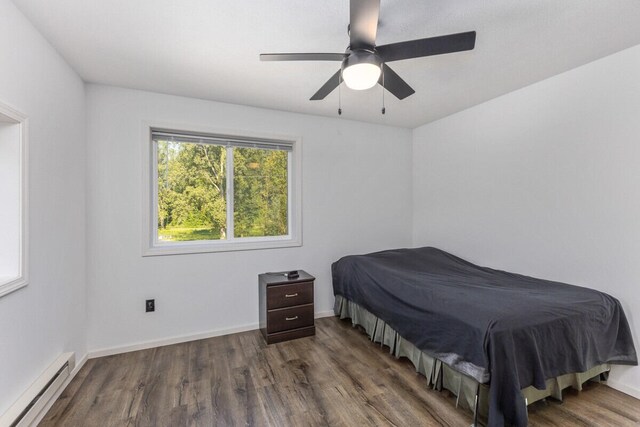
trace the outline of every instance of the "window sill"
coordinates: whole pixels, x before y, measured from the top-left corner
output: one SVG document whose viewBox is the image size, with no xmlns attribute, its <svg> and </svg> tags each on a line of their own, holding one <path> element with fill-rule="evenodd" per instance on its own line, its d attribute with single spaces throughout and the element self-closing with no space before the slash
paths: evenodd
<svg viewBox="0 0 640 427">
<path fill-rule="evenodd" d="M 297 247 L 302 246 L 302 242 L 298 239 L 284 239 L 280 240 L 255 240 L 249 241 L 217 242 L 213 243 L 209 242 L 195 243 L 197 242 L 179 242 L 160 244 L 150 247 L 144 248 L 142 254 L 144 257 L 153 256 L 176 255 L 206 253 L 270 249 Z"/>
<path fill-rule="evenodd" d="M 24 287 L 28 284 L 27 280 L 23 277 L 7 276 L 0 276 L 0 298 L 8 294 Z"/>
</svg>

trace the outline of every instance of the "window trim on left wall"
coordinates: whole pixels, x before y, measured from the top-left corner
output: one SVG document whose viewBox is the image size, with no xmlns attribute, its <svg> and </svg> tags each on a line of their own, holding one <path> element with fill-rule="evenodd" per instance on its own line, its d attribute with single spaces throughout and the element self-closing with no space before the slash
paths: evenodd
<svg viewBox="0 0 640 427">
<path fill-rule="evenodd" d="M 12 124 L 19 127 L 19 135 L 18 139 L 19 149 L 19 196 L 19 218 L 20 236 L 18 240 L 19 248 L 19 260 L 18 273 L 15 277 L 11 275 L 9 280 L 0 283 L 0 298 L 29 285 L 29 216 L 28 151 L 28 117 L 24 114 L 4 103 L 0 102 L 0 120 L 6 123 Z"/>
<path fill-rule="evenodd" d="M 141 131 L 142 153 L 142 256 L 180 255 L 185 254 L 265 249 L 294 247 L 302 245 L 302 170 L 301 165 L 302 139 L 298 137 L 241 131 L 213 129 L 201 126 L 143 121 Z M 246 238 L 242 241 L 222 242 L 200 241 L 157 244 L 157 226 L 155 222 L 157 201 L 156 180 L 156 169 L 154 147 L 152 136 L 154 132 L 162 132 L 192 134 L 206 134 L 222 138 L 269 141 L 274 144 L 281 142 L 292 146 L 289 184 L 290 207 L 289 211 L 290 217 L 289 236 L 276 236 L 268 238 Z"/>
</svg>

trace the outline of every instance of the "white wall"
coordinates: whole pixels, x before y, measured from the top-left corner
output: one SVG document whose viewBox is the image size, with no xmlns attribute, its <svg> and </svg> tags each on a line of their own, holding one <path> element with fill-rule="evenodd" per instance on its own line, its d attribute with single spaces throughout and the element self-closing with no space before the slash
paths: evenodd
<svg viewBox="0 0 640 427">
<path fill-rule="evenodd" d="M 414 130 L 413 156 L 414 221 L 413 244 L 437 246 L 479 264 L 595 288 L 611 294 L 621 301 L 634 333 L 636 347 L 640 350 L 640 138 L 640 50 L 638 46 L 520 90 Z M 640 397 L 640 367 L 614 369 L 611 384 Z"/>
<path fill-rule="evenodd" d="M 62 351 L 75 351 L 81 358 L 85 353 L 85 195 L 84 84 L 9 0 L 0 0 L 0 102 L 6 103 L 28 116 L 30 153 L 30 282 L 27 287 L 0 298 L 0 414 L 4 412 L 32 382 Z"/>
<path fill-rule="evenodd" d="M 257 275 L 265 271 L 304 269 L 316 276 L 316 311 L 331 311 L 333 302 L 329 265 L 343 255 L 409 245 L 411 241 L 411 130 L 239 106 L 90 84 L 87 88 L 88 128 L 88 204 L 89 280 L 88 299 L 89 317 L 88 344 L 91 351 L 135 344 L 146 341 L 258 324 L 258 298 Z M 144 120 L 190 124 L 201 127 L 302 136 L 303 247 L 295 248 L 153 257 L 141 257 L 141 127 Z M 156 313 L 144 313 L 145 298 L 156 298 Z"/>
</svg>

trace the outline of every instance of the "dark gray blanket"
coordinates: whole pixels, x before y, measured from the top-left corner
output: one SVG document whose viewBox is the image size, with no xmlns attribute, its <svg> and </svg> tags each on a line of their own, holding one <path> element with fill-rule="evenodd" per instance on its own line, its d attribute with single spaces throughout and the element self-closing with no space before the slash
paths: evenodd
<svg viewBox="0 0 640 427">
<path fill-rule="evenodd" d="M 480 375 L 486 371 L 490 386 L 489 426 L 512 425 L 527 426 L 527 408 L 519 390 L 531 385 L 544 390 L 546 379 L 569 373 L 585 371 L 598 364 L 607 363 L 637 365 L 637 357 L 627 320 L 618 300 L 606 294 L 591 289 L 543 280 L 478 266 L 438 249 L 428 248 L 390 250 L 366 255 L 347 256 L 332 264 L 334 294 L 342 296 L 362 306 L 386 322 L 402 336 L 424 351 L 436 357 L 443 355 L 456 365 L 469 367 L 472 374 Z"/>
</svg>

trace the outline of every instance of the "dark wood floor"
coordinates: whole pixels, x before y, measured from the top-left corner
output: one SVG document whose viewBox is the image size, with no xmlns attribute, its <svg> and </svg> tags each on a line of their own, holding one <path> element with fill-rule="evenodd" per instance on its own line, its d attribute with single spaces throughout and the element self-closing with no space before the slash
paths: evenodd
<svg viewBox="0 0 640 427">
<path fill-rule="evenodd" d="M 45 426 L 301 426 L 315 425 L 348 426 L 380 425 L 411 426 L 469 426 L 472 413 L 455 408 L 455 399 L 448 393 L 427 389 L 425 378 L 417 374 L 409 361 L 396 359 L 388 354 L 388 349 L 371 343 L 366 335 L 346 322 L 331 317 L 317 321 L 317 336 L 268 346 L 258 331 L 254 331 L 89 360 L 59 398 L 40 425 Z M 582 392 L 567 391 L 564 403 L 552 401 L 530 405 L 530 426 L 619 426 L 640 425 L 640 401 L 603 385 L 593 383 Z"/>
</svg>

